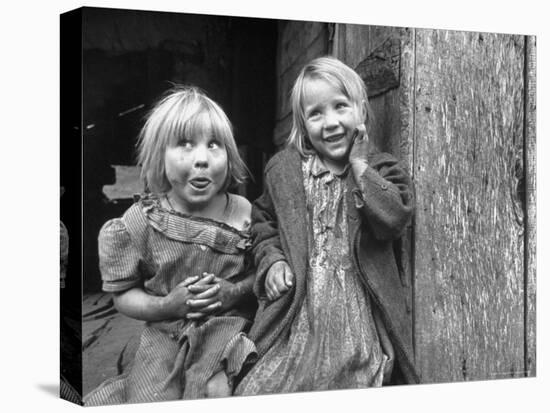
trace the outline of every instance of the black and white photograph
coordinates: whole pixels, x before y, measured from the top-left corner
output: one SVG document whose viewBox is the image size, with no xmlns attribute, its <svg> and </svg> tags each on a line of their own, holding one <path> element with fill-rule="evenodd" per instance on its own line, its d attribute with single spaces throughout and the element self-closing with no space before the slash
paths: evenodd
<svg viewBox="0 0 550 413">
<path fill-rule="evenodd" d="M 57 42 L 58 105 L 55 111 L 58 140 L 53 161 L 59 169 L 50 186 L 55 205 L 52 225 L 51 283 L 39 299 L 59 309 L 50 324 L 47 348 L 58 369 L 34 386 L 41 397 L 59 397 L 60 406 L 153 409 L 279 410 L 299 403 L 300 408 L 336 409 L 345 404 L 386 408 L 398 403 L 400 408 L 425 409 L 425 401 L 435 398 L 439 409 L 460 410 L 503 406 L 516 410 L 536 403 L 544 373 L 542 260 L 544 160 L 541 150 L 543 39 L 541 25 L 469 25 L 463 21 L 425 20 L 428 11 L 418 6 L 419 19 L 385 19 L 383 10 L 370 19 L 367 5 L 349 5 L 346 17 L 310 8 L 296 14 L 242 7 L 155 6 L 117 2 L 80 5 L 69 3 L 52 14 L 58 30 L 50 37 Z M 365 10 L 362 19 L 352 11 Z"/>
</svg>

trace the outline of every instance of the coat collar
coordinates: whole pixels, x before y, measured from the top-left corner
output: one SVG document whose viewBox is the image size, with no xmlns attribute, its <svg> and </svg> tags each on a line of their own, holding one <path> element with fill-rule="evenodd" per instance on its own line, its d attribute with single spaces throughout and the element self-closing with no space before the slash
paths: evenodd
<svg viewBox="0 0 550 413">
<path fill-rule="evenodd" d="M 319 156 L 315 155 L 310 155 L 313 163 L 311 169 L 311 176 L 318 177 L 322 175 L 331 172 L 326 166 Z M 349 164 L 345 166 L 343 171 L 337 174 L 333 174 L 334 176 L 341 177 L 345 177 L 350 169 L 350 165 Z"/>
</svg>

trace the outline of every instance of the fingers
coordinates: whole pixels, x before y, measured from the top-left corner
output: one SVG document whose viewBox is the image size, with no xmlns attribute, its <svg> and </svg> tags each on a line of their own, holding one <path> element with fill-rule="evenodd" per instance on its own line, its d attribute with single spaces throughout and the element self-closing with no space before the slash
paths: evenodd
<svg viewBox="0 0 550 413">
<path fill-rule="evenodd" d="M 266 285 L 266 293 L 267 297 L 270 301 L 274 301 L 275 300 L 281 296 L 281 294 L 274 286 L 270 285 Z"/>
<path fill-rule="evenodd" d="M 195 295 L 197 295 L 207 291 L 211 289 L 217 285 L 218 284 L 207 284 L 201 285 L 193 284 L 188 287 L 188 290 Z"/>
<path fill-rule="evenodd" d="M 199 276 L 191 276 L 193 277 L 189 277 L 180 283 L 182 285 L 186 287 L 190 286 L 190 285 L 195 283 L 199 278 Z"/>
<path fill-rule="evenodd" d="M 179 284 L 185 287 L 194 286 L 204 286 L 211 283 L 215 278 L 214 274 L 204 273 L 203 273 L 202 277 L 200 276 L 192 276 L 187 278 Z M 202 292 L 205 289 L 201 289 Z"/>
<path fill-rule="evenodd" d="M 209 298 L 195 299 L 191 299 L 187 300 L 186 304 L 192 309 L 199 309 L 203 310 L 209 306 L 213 304 L 217 304 L 221 305 L 221 302 L 216 298 L 218 297 L 211 297 Z"/>
<path fill-rule="evenodd" d="M 221 308 L 221 302 L 217 301 L 205 307 L 200 309 L 200 311 L 195 311 L 187 313 L 186 317 L 191 320 L 197 320 L 218 310 Z"/>
<path fill-rule="evenodd" d="M 287 291 L 290 287 L 292 287 L 294 279 L 294 275 L 291 270 L 288 264 L 286 264 L 284 268 L 284 280 L 285 286 L 287 287 Z"/>
<path fill-rule="evenodd" d="M 268 299 L 272 301 L 276 298 L 274 298 L 277 294 L 277 293 L 274 289 L 274 285 L 272 281 L 273 276 L 274 278 L 274 274 L 270 271 L 267 276 L 265 282 L 265 286 L 264 284 L 266 294 Z"/>
<path fill-rule="evenodd" d="M 220 286 L 217 284 L 214 285 L 200 286 L 197 288 L 189 288 L 189 292 L 190 291 L 196 295 L 193 298 L 193 300 L 198 299 L 203 299 L 212 297 L 216 296 L 220 289 Z M 201 290 L 197 293 L 193 290 Z"/>
<path fill-rule="evenodd" d="M 272 301 L 277 299 L 289 290 L 293 283 L 293 279 L 294 277 L 291 270 L 287 263 L 282 263 L 280 266 L 277 262 L 269 271 L 268 275 L 266 278 L 265 288 L 268 299 Z"/>
<path fill-rule="evenodd" d="M 355 128 L 353 138 L 353 142 L 361 143 L 364 142 L 368 142 L 368 136 L 365 125 L 364 124 L 360 124 Z"/>
<path fill-rule="evenodd" d="M 362 123 L 355 128 L 359 137 L 363 137 L 367 135 L 366 128 L 364 124 Z"/>
<path fill-rule="evenodd" d="M 195 283 L 198 285 L 202 285 L 212 283 L 215 277 L 214 274 L 208 273 L 203 273 L 203 276 Z"/>
</svg>

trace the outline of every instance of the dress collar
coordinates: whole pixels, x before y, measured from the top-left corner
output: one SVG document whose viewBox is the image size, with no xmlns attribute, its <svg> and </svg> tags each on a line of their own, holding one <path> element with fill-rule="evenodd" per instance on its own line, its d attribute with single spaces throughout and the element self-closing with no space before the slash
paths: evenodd
<svg viewBox="0 0 550 413">
<path fill-rule="evenodd" d="M 317 178 L 327 173 L 331 174 L 337 177 L 341 178 L 345 178 L 350 168 L 349 162 L 345 167 L 342 172 L 338 173 L 332 173 L 326 166 L 320 157 L 316 154 L 314 155 L 310 155 L 309 161 L 312 162 L 310 170 L 310 174 L 316 178 Z"/>
</svg>

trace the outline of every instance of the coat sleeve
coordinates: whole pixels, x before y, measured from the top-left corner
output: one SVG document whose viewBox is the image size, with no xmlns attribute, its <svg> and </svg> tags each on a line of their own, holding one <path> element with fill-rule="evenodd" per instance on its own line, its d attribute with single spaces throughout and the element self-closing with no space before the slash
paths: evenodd
<svg viewBox="0 0 550 413">
<path fill-rule="evenodd" d="M 280 260 L 286 260 L 281 247 L 277 217 L 270 193 L 268 183 L 262 194 L 253 204 L 252 209 L 252 252 L 256 269 L 256 278 L 254 286 L 254 293 L 259 298 L 265 297 L 265 278 L 271 265 Z"/>
<path fill-rule="evenodd" d="M 375 238 L 382 240 L 390 240 L 400 238 L 413 213 L 414 207 L 414 200 L 411 181 L 409 177 L 393 156 L 383 153 L 369 157 L 369 165 L 356 182 L 357 186 L 353 191 L 356 206 L 361 212 L 363 218 L 371 229 Z"/>
</svg>

